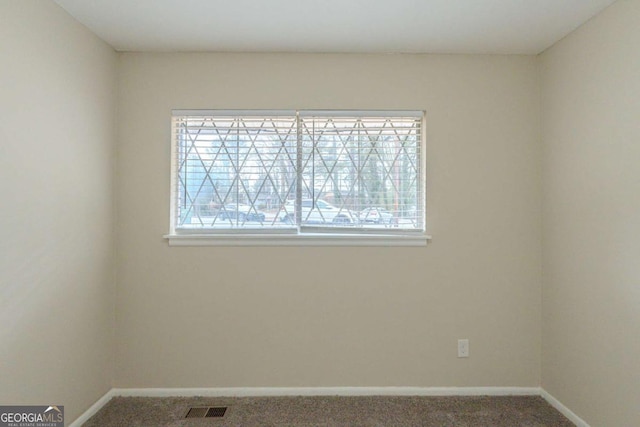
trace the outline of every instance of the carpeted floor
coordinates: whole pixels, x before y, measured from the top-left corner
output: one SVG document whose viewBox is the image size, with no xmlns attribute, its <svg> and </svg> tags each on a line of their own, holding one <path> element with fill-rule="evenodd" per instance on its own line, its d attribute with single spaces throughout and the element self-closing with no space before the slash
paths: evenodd
<svg viewBox="0 0 640 427">
<path fill-rule="evenodd" d="M 331 397 L 261 397 L 233 398 L 177 397 L 161 398 L 117 397 L 113 399 L 83 426 L 85 427 L 174 427 L 267 426 L 271 427 L 352 426 L 498 427 L 573 427 L 573 424 L 538 396 L 470 397 L 420 397 L 414 396 L 392 397 L 387 396 Z M 227 406 L 227 410 L 223 418 L 212 418 L 184 419 L 188 409 L 194 406 Z"/>
</svg>

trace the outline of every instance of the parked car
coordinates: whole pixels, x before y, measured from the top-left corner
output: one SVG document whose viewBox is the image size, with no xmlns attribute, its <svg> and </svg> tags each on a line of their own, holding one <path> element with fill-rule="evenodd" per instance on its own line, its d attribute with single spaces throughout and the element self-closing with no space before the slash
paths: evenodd
<svg viewBox="0 0 640 427">
<path fill-rule="evenodd" d="M 351 225 L 357 223 L 357 218 L 350 211 L 345 208 L 341 209 L 332 205 L 324 200 L 303 199 L 301 203 L 302 222 L 305 224 L 336 224 Z M 286 213 L 283 211 L 280 216 L 280 220 L 291 224 L 295 223 L 295 201 L 290 201 L 285 204 Z"/>
<path fill-rule="evenodd" d="M 221 207 L 218 213 L 218 220 L 230 220 L 234 221 L 237 220 L 241 222 L 265 222 L 265 214 L 258 210 L 252 209 L 251 206 L 240 204 L 237 205 L 233 204 L 229 204 Z"/>
<path fill-rule="evenodd" d="M 385 224 L 389 224 L 393 223 L 394 219 L 394 215 L 386 209 L 379 207 L 370 207 L 366 208 L 359 213 L 359 220 L 363 223 Z"/>
</svg>

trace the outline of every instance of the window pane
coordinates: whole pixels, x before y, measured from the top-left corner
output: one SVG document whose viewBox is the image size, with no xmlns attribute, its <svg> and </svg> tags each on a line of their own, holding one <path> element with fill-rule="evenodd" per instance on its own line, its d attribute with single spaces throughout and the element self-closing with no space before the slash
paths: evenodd
<svg viewBox="0 0 640 427">
<path fill-rule="evenodd" d="M 420 170 L 420 130 L 421 118 L 413 117 L 310 117 L 301 118 L 303 166 L 301 180 L 303 199 L 301 224 L 307 226 L 414 230 L 423 228 L 423 211 L 418 207 L 421 203 Z"/>
<path fill-rule="evenodd" d="M 174 117 L 175 157 L 177 164 L 176 188 L 174 198 L 176 229 L 257 229 L 291 227 L 290 223 L 280 220 L 295 212 L 293 206 L 286 200 L 295 199 L 297 134 L 295 117 L 267 117 L 184 116 Z"/>
<path fill-rule="evenodd" d="M 182 232 L 196 231 L 213 232 L 236 230 L 251 232 L 288 229 L 303 232 L 318 227 L 336 234 L 345 230 L 362 230 L 366 232 L 424 230 L 424 203 L 421 176 L 421 116 L 414 112 L 370 112 L 370 116 L 344 112 L 300 112 L 300 117 L 288 112 L 208 112 L 187 111 L 173 117 L 173 161 L 172 214 L 174 230 Z"/>
</svg>

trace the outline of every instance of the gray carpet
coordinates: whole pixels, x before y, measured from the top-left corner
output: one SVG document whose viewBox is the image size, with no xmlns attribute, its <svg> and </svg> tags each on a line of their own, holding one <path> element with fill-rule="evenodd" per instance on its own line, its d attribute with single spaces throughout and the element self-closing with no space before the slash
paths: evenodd
<svg viewBox="0 0 640 427">
<path fill-rule="evenodd" d="M 314 426 L 362 426 L 487 427 L 568 427 L 575 426 L 539 396 L 469 397 L 439 397 L 395 396 L 331 397 L 267 397 L 233 398 L 175 397 L 163 398 L 115 397 L 93 417 L 85 423 L 83 427 L 149 427 L 260 426 L 278 427 L 283 426 L 309 427 Z M 188 408 L 193 406 L 227 406 L 228 410 L 222 418 L 185 419 Z"/>
</svg>

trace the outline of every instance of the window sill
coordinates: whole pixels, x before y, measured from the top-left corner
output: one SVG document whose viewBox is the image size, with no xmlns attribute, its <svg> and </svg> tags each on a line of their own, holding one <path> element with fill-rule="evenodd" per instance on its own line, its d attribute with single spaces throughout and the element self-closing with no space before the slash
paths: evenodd
<svg viewBox="0 0 640 427">
<path fill-rule="evenodd" d="M 170 246 L 361 246 L 392 246 L 401 247 L 426 246 L 431 236 L 423 234 L 411 235 L 359 235 L 331 234 L 316 234 L 216 234 L 172 234 L 163 236 L 168 240 Z"/>
</svg>

